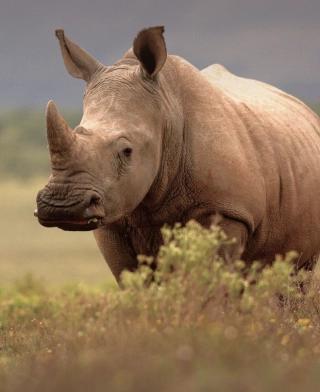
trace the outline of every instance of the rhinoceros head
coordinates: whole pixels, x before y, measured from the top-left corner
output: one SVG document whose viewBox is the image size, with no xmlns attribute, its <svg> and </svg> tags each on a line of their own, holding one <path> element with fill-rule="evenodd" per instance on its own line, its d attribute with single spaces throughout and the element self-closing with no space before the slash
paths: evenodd
<svg viewBox="0 0 320 392">
<path fill-rule="evenodd" d="M 112 222 L 130 213 L 145 199 L 158 174 L 160 168 L 163 121 L 160 116 L 161 108 L 161 101 L 159 97 L 158 73 L 166 61 L 166 49 L 162 34 L 165 29 L 161 26 L 142 30 L 134 40 L 133 50 L 128 51 L 124 58 L 111 67 L 105 67 L 65 36 L 63 30 L 57 30 L 56 34 L 60 42 L 63 59 L 68 72 L 74 77 L 81 78 L 87 82 L 84 98 L 84 112 L 80 125 L 73 130 L 68 127 L 52 101 L 48 103 L 46 115 L 48 147 L 50 154 L 52 173 L 48 183 L 38 194 L 36 215 L 42 225 L 49 227 L 56 226 L 66 230 L 95 230 L 99 225 Z"/>
</svg>

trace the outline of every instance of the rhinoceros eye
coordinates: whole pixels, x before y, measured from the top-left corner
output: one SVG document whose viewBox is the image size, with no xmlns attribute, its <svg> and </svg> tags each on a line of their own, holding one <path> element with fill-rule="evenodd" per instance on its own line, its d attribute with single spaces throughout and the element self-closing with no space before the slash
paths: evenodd
<svg viewBox="0 0 320 392">
<path fill-rule="evenodd" d="M 127 147 L 127 148 L 124 149 L 123 152 L 126 157 L 130 157 L 132 153 L 132 148 Z"/>
</svg>

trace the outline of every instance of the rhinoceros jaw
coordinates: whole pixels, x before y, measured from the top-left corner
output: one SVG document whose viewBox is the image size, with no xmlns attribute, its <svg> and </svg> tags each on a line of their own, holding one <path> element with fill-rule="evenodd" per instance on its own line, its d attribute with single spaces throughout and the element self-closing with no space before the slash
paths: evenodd
<svg viewBox="0 0 320 392">
<path fill-rule="evenodd" d="M 38 219 L 39 223 L 45 227 L 57 227 L 63 230 L 70 231 L 88 231 L 97 229 L 102 223 L 101 219 L 99 218 L 93 218 L 82 220 L 48 220 L 42 219 L 38 217 Z"/>
</svg>

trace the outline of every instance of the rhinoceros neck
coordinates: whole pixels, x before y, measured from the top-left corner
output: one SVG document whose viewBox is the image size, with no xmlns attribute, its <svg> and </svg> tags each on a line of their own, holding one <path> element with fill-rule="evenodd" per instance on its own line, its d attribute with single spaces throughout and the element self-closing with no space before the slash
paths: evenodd
<svg viewBox="0 0 320 392">
<path fill-rule="evenodd" d="M 143 215 L 144 208 L 147 208 L 149 216 L 154 221 L 154 225 L 186 221 L 190 211 L 195 209 L 198 203 L 198 191 L 194 186 L 195 181 L 194 176 L 193 139 L 202 136 L 197 134 L 197 130 L 192 127 L 193 117 L 185 110 L 191 102 L 184 102 L 190 94 L 190 88 L 194 92 L 199 81 L 203 81 L 203 77 L 198 70 L 186 61 L 176 56 L 168 56 L 168 59 L 161 73 L 159 80 L 161 91 L 162 112 L 165 116 L 162 143 L 162 151 L 160 168 L 157 176 L 150 190 L 142 203 L 143 207 L 140 211 Z"/>
</svg>

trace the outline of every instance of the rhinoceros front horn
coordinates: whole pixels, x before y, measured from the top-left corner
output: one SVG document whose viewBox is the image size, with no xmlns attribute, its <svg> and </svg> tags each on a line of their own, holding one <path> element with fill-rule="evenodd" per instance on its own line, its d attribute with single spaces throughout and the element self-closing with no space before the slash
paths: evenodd
<svg viewBox="0 0 320 392">
<path fill-rule="evenodd" d="M 53 101 L 50 101 L 47 106 L 46 115 L 47 137 L 49 150 L 50 152 L 51 161 L 56 163 L 62 158 L 66 158 L 71 155 L 73 149 L 74 149 L 76 141 L 76 136 L 70 127 L 66 123 L 62 118 L 55 105 Z"/>
</svg>

